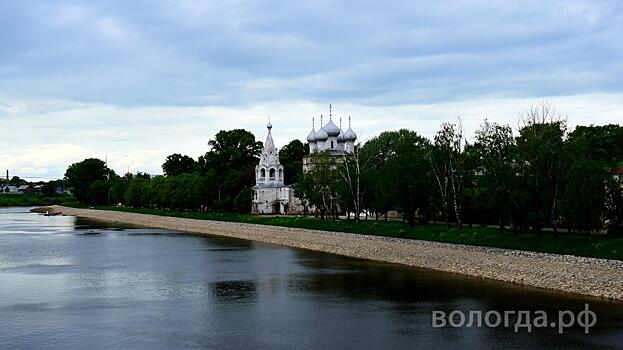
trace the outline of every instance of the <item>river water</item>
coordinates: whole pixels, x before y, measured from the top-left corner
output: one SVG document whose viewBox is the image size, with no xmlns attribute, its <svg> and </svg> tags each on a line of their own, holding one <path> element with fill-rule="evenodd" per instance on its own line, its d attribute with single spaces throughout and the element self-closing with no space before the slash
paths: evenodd
<svg viewBox="0 0 623 350">
<path fill-rule="evenodd" d="M 623 348 L 623 304 L 521 287 L 503 283 L 246 241 L 216 237 L 203 237 L 163 230 L 111 225 L 74 217 L 47 217 L 29 213 L 27 208 L 0 208 L 0 349 L 165 349 L 177 348 L 348 349 L 452 349 L 461 348 L 484 349 L 530 348 L 535 349 L 612 349 Z M 581 327 L 568 328 L 561 336 L 555 328 L 520 329 L 517 333 L 513 327 L 432 327 L 432 312 L 459 310 L 507 311 L 512 310 L 543 310 L 554 317 L 561 310 L 581 311 L 586 303 L 597 314 L 597 323 L 587 335 Z"/>
</svg>

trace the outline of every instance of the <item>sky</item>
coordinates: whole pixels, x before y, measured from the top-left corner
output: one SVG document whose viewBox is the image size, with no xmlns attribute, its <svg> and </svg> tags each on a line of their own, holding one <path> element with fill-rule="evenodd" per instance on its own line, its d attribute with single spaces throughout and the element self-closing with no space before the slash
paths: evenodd
<svg viewBox="0 0 623 350">
<path fill-rule="evenodd" d="M 332 103 L 334 123 L 346 126 L 349 115 L 361 142 L 385 131 L 407 127 L 431 138 L 442 122 L 462 118 L 468 139 L 484 119 L 517 126 L 519 115 L 537 103 L 551 103 L 571 126 L 622 122 L 623 114 L 623 2 L 594 0 L 510 1 L 265 1 L 135 0 L 131 1 L 1 0 L 0 9 L 0 171 L 33 179 L 62 177 L 68 165 L 89 157 L 104 158 L 117 173 L 143 171 L 159 175 L 165 157 L 175 152 L 197 157 L 208 150 L 207 142 L 221 129 L 246 128 L 263 141 L 269 115 L 277 148 L 296 138 L 304 140 L 313 125 Z"/>
</svg>

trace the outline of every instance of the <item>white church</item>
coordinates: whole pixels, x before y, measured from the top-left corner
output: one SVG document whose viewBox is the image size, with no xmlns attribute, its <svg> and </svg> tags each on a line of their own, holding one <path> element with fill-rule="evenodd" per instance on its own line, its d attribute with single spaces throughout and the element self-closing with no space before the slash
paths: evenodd
<svg viewBox="0 0 623 350">
<path fill-rule="evenodd" d="M 269 120 L 267 127 L 268 131 L 259 162 L 255 169 L 256 184 L 253 188 L 252 213 L 257 214 L 296 214 L 303 211 L 301 203 L 294 195 L 292 187 L 284 184 L 284 169 L 279 160 L 279 154 L 272 137 L 272 125 Z M 332 156 L 345 156 L 353 153 L 357 136 L 351 127 L 349 118 L 349 127 L 345 132 L 332 121 L 332 108 L 330 104 L 329 109 L 329 120 L 323 127 L 321 118 L 321 126 L 317 132 L 313 124 L 306 140 L 309 144 L 310 155 L 319 152 L 326 152 Z M 303 170 L 306 171 L 310 165 L 310 156 L 303 159 Z"/>
</svg>

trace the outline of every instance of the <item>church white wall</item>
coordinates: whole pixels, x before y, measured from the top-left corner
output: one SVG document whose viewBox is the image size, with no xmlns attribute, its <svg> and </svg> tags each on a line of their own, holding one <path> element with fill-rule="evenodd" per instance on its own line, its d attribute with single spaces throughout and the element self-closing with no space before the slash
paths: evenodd
<svg viewBox="0 0 623 350">
<path fill-rule="evenodd" d="M 337 138 L 338 137 L 329 137 L 327 141 L 326 142 L 326 149 L 329 150 L 336 150 L 338 145 Z"/>
<path fill-rule="evenodd" d="M 283 187 L 265 188 L 255 188 L 252 205 L 252 212 L 255 214 L 285 214 L 291 196 L 292 190 L 290 187 L 284 186 Z"/>
<path fill-rule="evenodd" d="M 353 153 L 354 151 L 354 142 L 352 141 L 346 141 L 344 145 L 344 151 L 348 153 Z"/>
</svg>

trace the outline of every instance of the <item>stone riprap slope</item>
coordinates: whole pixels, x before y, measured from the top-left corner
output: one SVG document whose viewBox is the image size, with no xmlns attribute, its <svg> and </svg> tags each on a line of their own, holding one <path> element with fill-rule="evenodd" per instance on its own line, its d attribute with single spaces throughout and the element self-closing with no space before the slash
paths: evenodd
<svg viewBox="0 0 623 350">
<path fill-rule="evenodd" d="M 53 210 L 64 215 L 77 216 L 123 223 L 203 234 L 231 237 L 354 257 L 485 278 L 559 291 L 613 299 L 623 301 L 623 262 L 610 260 L 482 247 L 425 241 L 303 229 L 241 223 L 190 219 L 111 211 L 80 209 L 58 206 L 53 206 Z"/>
</svg>

